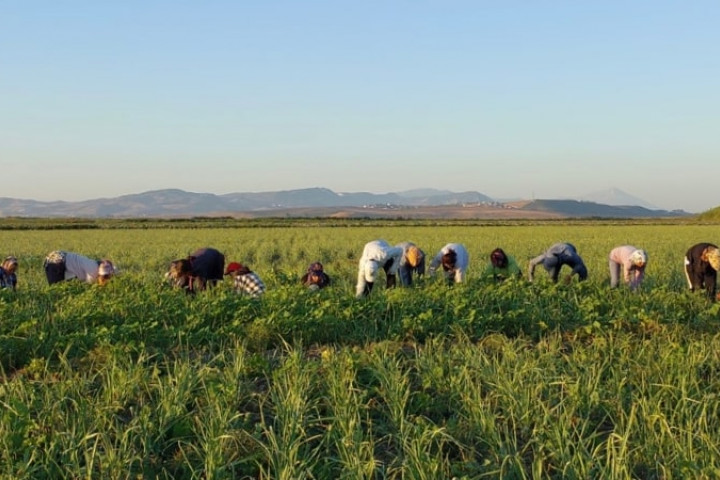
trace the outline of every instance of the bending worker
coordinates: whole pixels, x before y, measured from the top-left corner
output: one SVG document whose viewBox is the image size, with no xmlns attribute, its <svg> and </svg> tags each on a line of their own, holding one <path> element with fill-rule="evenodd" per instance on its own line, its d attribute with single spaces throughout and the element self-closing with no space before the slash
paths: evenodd
<svg viewBox="0 0 720 480">
<path fill-rule="evenodd" d="M 374 284 L 377 280 L 379 271 L 381 268 L 385 271 L 386 277 L 386 288 L 392 288 L 396 286 L 396 276 L 404 250 L 400 247 L 392 247 L 384 240 L 376 240 L 366 244 L 359 262 L 358 277 L 356 288 L 356 297 L 360 298 L 366 296 L 372 291 Z"/>
<path fill-rule="evenodd" d="M 534 273 L 535 267 L 541 263 L 551 276 L 553 282 L 557 283 L 562 265 L 568 265 L 572 270 L 565 278 L 566 284 L 571 281 L 574 274 L 578 275 L 580 281 L 586 280 L 588 274 L 587 269 L 582 259 L 573 245 L 568 243 L 558 243 L 553 245 L 544 253 L 532 259 L 529 264 L 529 280 L 531 283 L 534 279 Z"/>
</svg>

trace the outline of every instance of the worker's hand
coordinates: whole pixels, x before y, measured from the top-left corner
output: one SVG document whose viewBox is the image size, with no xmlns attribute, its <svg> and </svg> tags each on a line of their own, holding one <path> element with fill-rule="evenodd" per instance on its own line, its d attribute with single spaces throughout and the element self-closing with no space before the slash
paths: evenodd
<svg viewBox="0 0 720 480">
<path fill-rule="evenodd" d="M 572 281 L 572 274 L 568 275 L 564 278 L 564 283 L 567 285 L 569 285 Z"/>
</svg>

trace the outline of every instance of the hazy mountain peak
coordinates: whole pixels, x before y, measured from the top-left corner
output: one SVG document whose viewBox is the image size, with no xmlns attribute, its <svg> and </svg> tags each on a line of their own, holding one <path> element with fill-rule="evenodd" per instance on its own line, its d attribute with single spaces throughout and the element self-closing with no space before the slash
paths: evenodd
<svg viewBox="0 0 720 480">
<path fill-rule="evenodd" d="M 419 189 L 414 189 L 398 192 L 398 196 L 410 198 L 431 196 L 440 195 L 446 195 L 454 193 L 448 190 L 442 190 L 431 188 L 417 188 Z"/>
<path fill-rule="evenodd" d="M 616 187 L 610 187 L 608 189 L 589 193 L 578 198 L 578 200 L 595 202 L 596 203 L 614 206 L 639 206 L 651 209 L 658 209 L 658 207 L 640 198 L 630 194 Z"/>
</svg>

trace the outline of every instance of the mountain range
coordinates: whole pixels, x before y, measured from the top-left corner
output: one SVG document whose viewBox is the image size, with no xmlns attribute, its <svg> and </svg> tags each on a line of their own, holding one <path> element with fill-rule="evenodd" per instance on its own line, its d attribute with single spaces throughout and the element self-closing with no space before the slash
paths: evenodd
<svg viewBox="0 0 720 480">
<path fill-rule="evenodd" d="M 61 201 L 45 202 L 24 199 L 0 198 L 0 217 L 30 217 L 141 218 L 148 217 L 235 216 L 366 216 L 370 217 L 431 216 L 467 218 L 469 214 L 479 218 L 535 216 L 531 212 L 539 212 L 555 217 L 599 216 L 604 217 L 658 217 L 688 215 L 684 212 L 653 209 L 649 204 L 617 189 L 612 189 L 601 197 L 602 192 L 595 193 L 593 198 L 604 198 L 613 205 L 587 200 L 538 200 L 522 202 L 499 202 L 477 191 L 457 192 L 433 189 L 420 189 L 380 194 L 365 192 L 350 192 L 336 193 L 328 188 L 312 188 L 266 192 L 244 192 L 223 194 L 197 193 L 174 189 L 157 190 L 111 198 L 103 198 L 72 202 Z"/>
</svg>

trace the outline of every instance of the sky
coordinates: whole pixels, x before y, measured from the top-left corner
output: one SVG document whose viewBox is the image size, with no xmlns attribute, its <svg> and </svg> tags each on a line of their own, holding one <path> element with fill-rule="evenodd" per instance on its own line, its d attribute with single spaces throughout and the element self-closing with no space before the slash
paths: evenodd
<svg viewBox="0 0 720 480">
<path fill-rule="evenodd" d="M 616 187 L 661 208 L 700 212 L 720 204 L 718 173 L 720 154 L 720 1 L 423 1 L 363 0 L 307 1 L 243 0 L 165 1 L 26 1 L 0 3 L 0 197 L 71 201 L 109 197 L 168 188 L 217 194 L 325 187 L 337 192 L 396 192 L 419 188 L 477 191 L 496 199 L 567 198 Z"/>
</svg>

